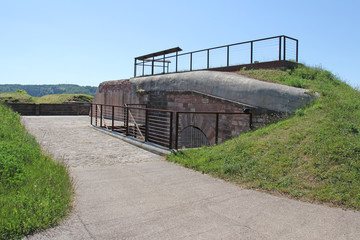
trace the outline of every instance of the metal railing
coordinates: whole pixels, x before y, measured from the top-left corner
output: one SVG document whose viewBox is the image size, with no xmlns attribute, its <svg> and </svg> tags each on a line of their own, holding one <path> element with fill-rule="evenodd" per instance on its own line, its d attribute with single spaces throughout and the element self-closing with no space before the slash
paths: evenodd
<svg viewBox="0 0 360 240">
<path fill-rule="evenodd" d="M 92 104 L 90 113 L 91 125 L 96 126 L 122 134 L 144 142 L 151 142 L 170 149 L 173 149 L 172 130 L 173 111 L 134 107 L 97 104 Z"/>
<path fill-rule="evenodd" d="M 134 77 L 171 73 L 183 72 L 197 70 L 203 70 L 223 67 L 227 67 L 240 65 L 251 64 L 259 62 L 279 61 L 292 60 L 298 62 L 298 40 L 294 38 L 283 35 L 271 37 L 221 46 L 180 54 L 176 51 L 175 55 L 169 55 L 165 53 L 159 57 L 154 57 L 145 59 L 135 58 L 134 67 Z"/>
<path fill-rule="evenodd" d="M 179 134 L 181 130 L 190 125 L 198 126 L 202 125 L 206 128 L 211 131 L 214 136 L 210 142 L 211 145 L 220 143 L 233 137 L 240 135 L 246 128 L 246 131 L 251 130 L 252 118 L 252 113 L 236 112 L 175 112 L 167 110 L 121 106 L 98 104 L 92 104 L 90 111 L 90 121 L 91 125 L 102 128 L 122 134 L 143 142 L 150 142 L 169 149 L 177 149 L 180 147 L 179 142 L 180 138 Z M 222 132 L 225 129 L 230 132 L 236 132 L 236 136 L 232 135 L 227 135 Z M 239 121 L 246 125 L 246 127 L 242 126 L 239 130 Z M 186 119 L 191 119 L 191 123 L 184 121 L 184 115 Z M 225 116 L 240 116 L 240 118 L 232 117 L 222 117 Z M 203 116 L 203 119 L 193 117 L 196 116 Z M 207 120 L 207 125 L 203 123 Z M 222 121 L 222 126 L 219 125 Z M 235 125 L 231 125 L 235 122 Z"/>
</svg>

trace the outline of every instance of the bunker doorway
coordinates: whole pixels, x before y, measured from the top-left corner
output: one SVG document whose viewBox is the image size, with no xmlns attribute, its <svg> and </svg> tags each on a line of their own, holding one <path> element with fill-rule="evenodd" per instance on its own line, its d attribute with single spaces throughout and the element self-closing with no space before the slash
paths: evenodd
<svg viewBox="0 0 360 240">
<path fill-rule="evenodd" d="M 209 146 L 210 144 L 208 139 L 205 133 L 199 128 L 195 126 L 191 125 L 189 125 L 182 130 L 179 135 L 178 147 L 181 148 L 196 148 L 201 147 L 205 145 Z"/>
</svg>

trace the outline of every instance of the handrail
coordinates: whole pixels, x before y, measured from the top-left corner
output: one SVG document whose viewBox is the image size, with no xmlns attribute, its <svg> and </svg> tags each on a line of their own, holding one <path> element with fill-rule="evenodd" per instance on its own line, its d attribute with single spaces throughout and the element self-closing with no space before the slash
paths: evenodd
<svg viewBox="0 0 360 240">
<path fill-rule="evenodd" d="M 156 75 L 155 71 L 155 67 L 159 67 L 163 69 L 161 73 L 157 73 L 160 74 L 178 72 L 179 57 L 189 55 L 189 70 L 183 70 L 186 71 L 193 71 L 193 54 L 203 52 L 207 52 L 206 61 L 206 68 L 196 69 L 197 70 L 202 70 L 220 67 L 221 66 L 214 67 L 210 67 L 209 61 L 211 51 L 216 49 L 227 48 L 226 59 L 226 67 L 234 66 L 238 66 L 238 64 L 230 64 L 230 53 L 231 47 L 235 46 L 240 45 L 250 44 L 250 51 L 249 62 L 244 63 L 241 65 L 248 64 L 254 64 L 254 43 L 275 39 L 279 39 L 278 46 L 278 56 L 272 60 L 282 61 L 286 61 L 286 51 L 288 47 L 286 43 L 287 39 L 295 42 L 295 61 L 298 62 L 298 40 L 294 38 L 285 35 L 281 35 L 277 36 L 264 38 L 248 41 L 225 45 L 204 49 L 194 51 L 180 54 L 177 51 L 175 55 L 167 55 L 171 53 L 165 53 L 160 57 L 141 60 L 142 59 L 135 58 L 134 69 L 134 77 L 137 77 L 137 68 L 138 66 L 142 67 L 142 73 L 138 76 Z M 175 71 L 169 71 L 169 63 L 175 63 Z M 145 74 L 145 67 L 151 67 L 151 74 Z M 155 65 L 154 62 L 161 63 L 163 65 Z M 175 58 L 173 62 L 167 59 L 171 58 Z M 145 64 L 145 62 L 151 62 L 151 64 Z M 164 70 L 167 69 L 167 72 Z"/>
</svg>

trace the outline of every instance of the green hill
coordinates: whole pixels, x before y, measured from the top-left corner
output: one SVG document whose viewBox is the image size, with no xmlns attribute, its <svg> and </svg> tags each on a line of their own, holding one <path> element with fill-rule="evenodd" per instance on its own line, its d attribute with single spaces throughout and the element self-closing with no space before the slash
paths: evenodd
<svg viewBox="0 0 360 240">
<path fill-rule="evenodd" d="M 297 111 L 295 115 L 279 122 L 246 134 L 217 146 L 181 151 L 171 154 L 167 160 L 180 163 L 187 167 L 231 181 L 244 187 L 256 189 L 307 201 L 314 201 L 349 208 L 360 209 L 360 93 L 329 72 L 318 68 L 313 68 L 300 65 L 299 67 L 285 71 L 277 70 L 256 70 L 242 71 L 238 73 L 259 79 L 299 87 L 307 88 L 320 93 L 321 97 L 311 105 Z"/>
<path fill-rule="evenodd" d="M 40 97 L 45 95 L 54 94 L 85 94 L 89 95 L 94 96 L 96 91 L 97 87 L 87 86 L 82 86 L 71 84 L 46 85 L 29 85 L 9 84 L 0 84 L 0 93 L 13 92 L 17 90 L 24 90 L 30 95 L 34 97 Z"/>
</svg>

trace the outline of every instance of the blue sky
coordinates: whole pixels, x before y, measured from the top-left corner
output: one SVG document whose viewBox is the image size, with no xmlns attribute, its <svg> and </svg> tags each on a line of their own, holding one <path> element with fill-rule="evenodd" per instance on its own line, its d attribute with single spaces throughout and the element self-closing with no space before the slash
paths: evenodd
<svg viewBox="0 0 360 240">
<path fill-rule="evenodd" d="M 208 1 L 198 0 L 167 1 L 157 0 L 147 1 L 143 0 L 129 1 L 104 0 L 100 1 L 85 0 L 0 0 L 0 84 L 53 84 L 64 83 L 97 86 L 103 81 L 128 78 L 133 76 L 134 57 L 169 48 L 179 46 L 186 52 L 222 45 L 278 35 L 286 35 L 299 39 L 299 61 L 312 66 L 320 66 L 335 73 L 352 86 L 360 86 L 360 79 L 358 75 L 360 44 L 359 16 L 360 2 L 354 0 L 332 1 L 314 0 L 292 1 L 272 0 L 258 0 L 248 1 L 234 0 Z"/>
</svg>

